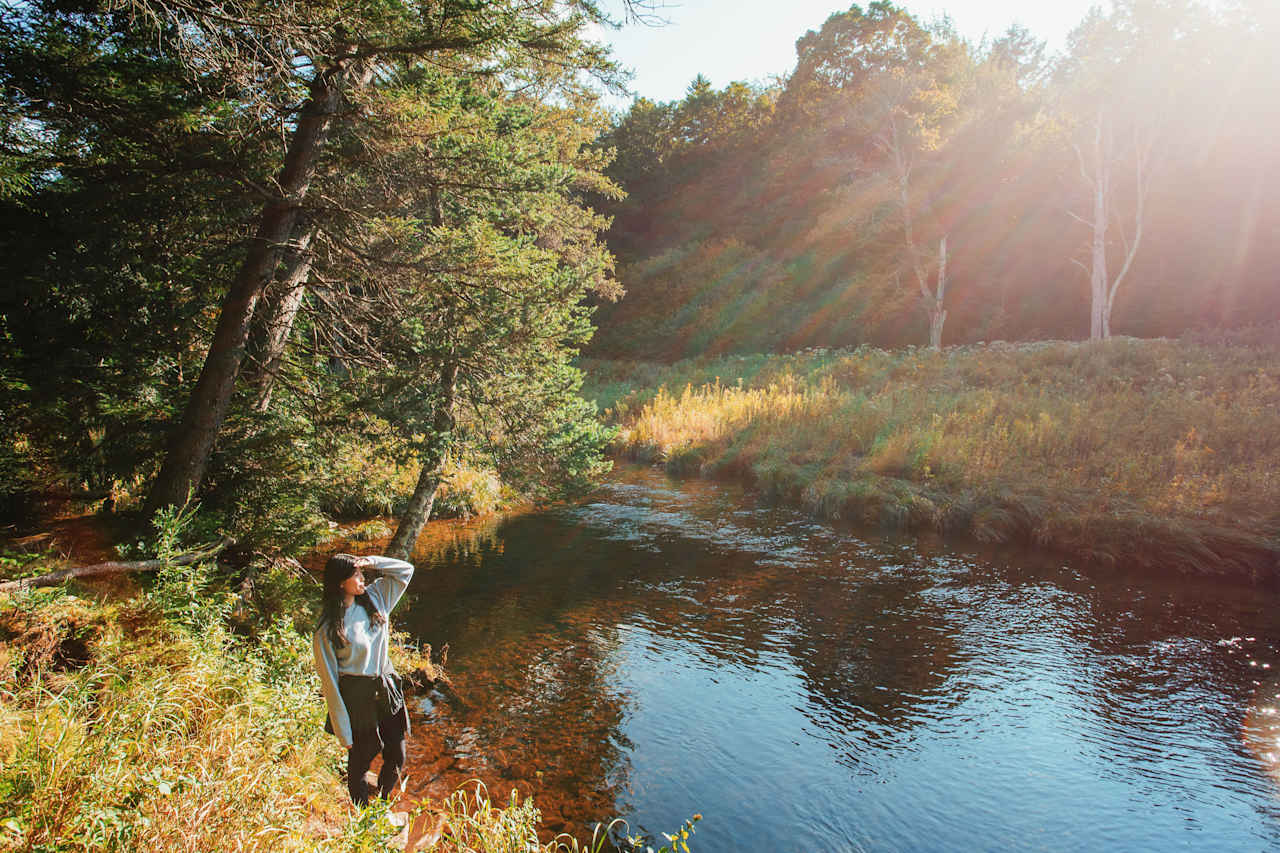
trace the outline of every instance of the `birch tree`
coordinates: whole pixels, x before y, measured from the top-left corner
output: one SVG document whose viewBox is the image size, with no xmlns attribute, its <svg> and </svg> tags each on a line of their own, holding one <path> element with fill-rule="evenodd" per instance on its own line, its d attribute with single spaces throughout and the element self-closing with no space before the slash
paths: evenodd
<svg viewBox="0 0 1280 853">
<path fill-rule="evenodd" d="M 1069 54 L 1058 70 L 1062 108 L 1078 170 L 1083 202 L 1066 213 L 1088 230 L 1088 260 L 1072 259 L 1089 277 L 1091 341 L 1111 338 L 1113 313 L 1120 288 L 1131 275 L 1149 227 L 1149 200 L 1159 154 L 1171 123 L 1179 81 L 1195 77 L 1191 67 L 1202 60 L 1189 54 L 1187 34 L 1203 24 L 1198 7 L 1183 0 L 1129 0 L 1117 3 L 1108 14 L 1096 8 L 1070 36 Z"/>
<path fill-rule="evenodd" d="M 1105 340 L 1111 338 L 1111 320 L 1117 292 L 1131 270 L 1142 244 L 1147 214 L 1146 204 L 1151 184 L 1151 157 L 1155 135 L 1133 128 L 1126 144 L 1117 144 L 1114 118 L 1100 107 L 1088 127 L 1091 137 L 1083 148 L 1078 142 L 1074 147 L 1081 178 L 1089 192 L 1091 207 L 1082 215 L 1068 210 L 1068 215 L 1090 229 L 1089 264 L 1072 259 L 1088 273 L 1090 285 L 1090 340 Z M 1131 219 L 1125 223 L 1116 188 L 1124 171 L 1132 180 Z M 1108 257 L 1117 234 L 1120 240 L 1119 269 L 1114 274 L 1109 272 Z"/>
<path fill-rule="evenodd" d="M 854 116 L 851 124 L 864 128 L 878 156 L 867 165 L 876 172 L 884 168 L 893 184 L 902 227 L 902 238 L 908 266 L 929 324 L 929 346 L 939 351 L 946 319 L 948 235 L 946 226 L 934 216 L 937 251 L 924 247 L 919 235 L 919 219 L 939 206 L 940 184 L 934 181 L 927 195 L 916 187 L 921 170 L 936 171 L 946 155 L 947 141 L 959 123 L 961 91 L 968 59 L 964 46 L 949 31 L 932 32 L 915 23 L 904 11 L 892 10 L 901 20 L 887 31 L 905 43 L 893 53 L 899 61 L 885 68 L 874 68 L 860 76 L 856 90 L 857 98 L 849 107 Z M 872 32 L 883 42 L 884 26 L 877 26 Z"/>
<path fill-rule="evenodd" d="M 891 176 L 896 185 L 897 204 L 899 208 L 908 263 L 918 289 L 923 309 L 929 321 L 929 346 L 935 350 L 941 350 L 943 329 L 946 321 L 947 254 L 948 234 L 944 232 L 939 236 L 937 254 L 929 254 L 919 243 L 916 236 L 916 208 L 920 203 L 912 194 L 912 178 L 922 151 L 920 142 L 905 125 L 911 121 L 902 108 L 902 101 L 887 104 L 884 128 L 874 137 L 877 145 L 885 154 L 891 165 Z"/>
</svg>

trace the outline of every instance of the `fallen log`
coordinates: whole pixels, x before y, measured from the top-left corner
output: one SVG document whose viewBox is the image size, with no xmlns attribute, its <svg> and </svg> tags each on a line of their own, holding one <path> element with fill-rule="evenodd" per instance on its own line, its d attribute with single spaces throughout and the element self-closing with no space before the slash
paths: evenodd
<svg viewBox="0 0 1280 853">
<path fill-rule="evenodd" d="M 0 583 L 0 593 L 9 592 L 37 587 L 53 586 L 72 579 L 138 572 L 156 571 L 166 565 L 188 565 L 206 560 L 215 556 L 233 544 L 234 540 L 225 537 L 218 542 L 203 549 L 186 552 L 168 561 L 158 559 L 138 561 L 111 561 L 80 567 L 73 567 L 37 576 L 8 581 Z"/>
</svg>

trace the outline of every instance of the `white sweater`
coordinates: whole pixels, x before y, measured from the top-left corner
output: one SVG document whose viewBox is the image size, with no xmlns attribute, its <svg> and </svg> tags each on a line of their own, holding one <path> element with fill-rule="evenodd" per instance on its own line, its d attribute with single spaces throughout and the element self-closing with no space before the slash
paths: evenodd
<svg viewBox="0 0 1280 853">
<path fill-rule="evenodd" d="M 345 748 L 353 746 L 353 736 L 349 716 L 338 687 L 339 675 L 377 676 L 393 672 L 388 656 L 389 623 L 375 624 L 363 606 L 354 604 L 345 609 L 343 620 L 349 644 L 341 649 L 334 650 L 327 624 L 319 627 L 312 638 L 317 669 L 333 730 Z M 371 569 L 381 575 L 367 584 L 366 591 L 374 605 L 385 614 L 389 614 L 402 597 L 414 572 L 414 567 L 405 561 L 383 556 L 368 557 L 372 564 Z"/>
</svg>

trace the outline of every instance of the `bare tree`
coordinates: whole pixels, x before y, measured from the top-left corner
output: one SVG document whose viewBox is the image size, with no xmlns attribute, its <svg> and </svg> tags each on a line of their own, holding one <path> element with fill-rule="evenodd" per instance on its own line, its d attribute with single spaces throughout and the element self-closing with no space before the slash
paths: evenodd
<svg viewBox="0 0 1280 853">
<path fill-rule="evenodd" d="M 947 312 L 945 304 L 947 278 L 948 233 L 941 233 L 936 256 L 932 257 L 919 244 L 916 233 L 916 215 L 920 202 L 913 197 L 912 180 L 921 158 L 942 148 L 946 131 L 954 129 L 957 117 L 954 96 L 939 71 L 926 65 L 908 74 L 890 73 L 879 75 L 867 88 L 875 130 L 871 138 L 872 144 L 889 162 L 901 217 L 907 258 L 921 297 L 921 304 L 929 320 L 930 347 L 940 351 Z"/>
<path fill-rule="evenodd" d="M 1199 77 L 1204 60 L 1188 35 L 1203 26 L 1204 9 L 1189 0 L 1162 0 L 1156 3 L 1117 0 L 1108 13 L 1096 7 L 1069 36 L 1069 51 L 1058 70 L 1062 103 L 1058 119 L 1075 134 L 1071 141 L 1088 202 L 1067 213 L 1089 229 L 1089 262 L 1072 259 L 1090 278 L 1090 339 L 1109 339 L 1116 294 L 1131 272 L 1148 228 L 1148 201 L 1156 168 L 1156 154 L 1172 137 L 1179 80 Z"/>
<path fill-rule="evenodd" d="M 925 257 L 916 240 L 911 185 L 914 154 L 903 140 L 903 135 L 899 132 L 897 118 L 892 117 L 886 132 L 877 137 L 877 144 L 889 154 L 893 163 L 898 189 L 898 197 L 908 258 L 919 289 L 922 304 L 930 323 L 930 347 L 935 350 L 941 350 L 943 330 L 947 315 L 945 304 L 947 273 L 948 235 L 944 233 L 940 239 L 936 259 Z M 930 283 L 934 277 L 931 269 L 936 262 L 936 286 Z"/>
<path fill-rule="evenodd" d="M 1088 266 L 1078 259 L 1071 259 L 1090 276 L 1090 340 L 1105 340 L 1111 337 L 1111 318 L 1117 292 L 1131 269 L 1142 242 L 1146 217 L 1146 202 L 1151 186 L 1151 156 L 1156 134 L 1133 127 L 1131 144 L 1124 146 L 1117 145 L 1114 124 L 1103 107 L 1099 107 L 1092 121 L 1091 142 L 1085 150 L 1077 143 L 1075 149 L 1081 176 L 1090 191 L 1091 213 L 1084 216 L 1068 210 L 1069 215 L 1091 230 L 1090 261 Z M 1133 178 L 1132 228 L 1126 228 L 1117 209 L 1117 177 L 1131 169 Z M 1120 269 L 1113 277 L 1109 274 L 1108 254 L 1112 231 L 1119 233 L 1122 250 Z"/>
</svg>

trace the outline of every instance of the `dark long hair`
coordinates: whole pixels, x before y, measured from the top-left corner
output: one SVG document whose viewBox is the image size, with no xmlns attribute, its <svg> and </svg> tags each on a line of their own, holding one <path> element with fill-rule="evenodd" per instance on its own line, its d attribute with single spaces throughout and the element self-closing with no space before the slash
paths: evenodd
<svg viewBox="0 0 1280 853">
<path fill-rule="evenodd" d="M 335 650 L 348 645 L 344 622 L 346 607 L 344 603 L 345 595 L 340 585 L 356 572 L 358 558 L 350 554 L 336 553 L 327 560 L 324 570 L 322 608 L 318 630 L 327 626 L 330 640 Z M 377 609 L 366 591 L 355 597 L 354 602 L 364 606 L 374 624 L 385 624 L 387 620 L 386 614 Z"/>
</svg>

